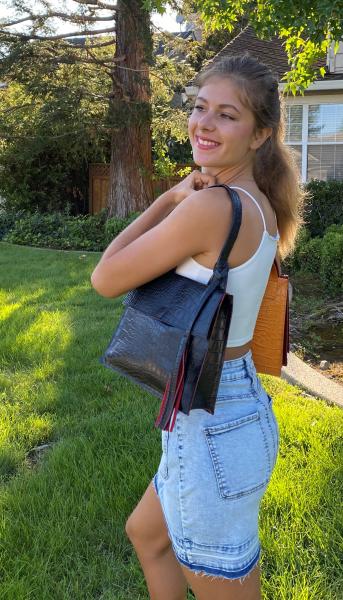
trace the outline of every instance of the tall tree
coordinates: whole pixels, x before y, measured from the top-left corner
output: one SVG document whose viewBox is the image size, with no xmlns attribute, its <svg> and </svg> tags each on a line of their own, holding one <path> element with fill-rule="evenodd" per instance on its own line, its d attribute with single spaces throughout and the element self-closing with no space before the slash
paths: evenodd
<svg viewBox="0 0 343 600">
<path fill-rule="evenodd" d="M 150 28 L 150 15 L 148 10 L 142 6 L 141 0 L 118 0 L 117 4 L 115 65 L 113 71 L 113 97 L 111 103 L 114 118 L 111 149 L 110 182 L 108 203 L 110 210 L 108 214 L 125 215 L 129 205 L 136 210 L 142 211 L 149 205 L 153 196 L 152 180 L 151 133 L 151 91 L 149 77 L 149 65 L 152 61 L 152 38 Z"/>
</svg>

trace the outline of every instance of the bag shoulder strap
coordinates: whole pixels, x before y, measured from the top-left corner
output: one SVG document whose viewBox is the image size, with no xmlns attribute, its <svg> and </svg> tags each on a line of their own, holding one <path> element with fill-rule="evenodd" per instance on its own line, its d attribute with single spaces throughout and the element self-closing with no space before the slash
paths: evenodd
<svg viewBox="0 0 343 600">
<path fill-rule="evenodd" d="M 220 271 L 227 266 L 227 260 L 231 250 L 235 242 L 241 225 L 242 215 L 242 207 L 240 197 L 236 191 L 225 184 L 216 184 L 208 187 L 207 189 L 215 187 L 222 187 L 226 189 L 229 195 L 230 199 L 232 203 L 233 213 L 233 218 L 231 228 L 228 236 L 223 246 L 219 256 L 213 270 L 216 271 Z"/>
</svg>

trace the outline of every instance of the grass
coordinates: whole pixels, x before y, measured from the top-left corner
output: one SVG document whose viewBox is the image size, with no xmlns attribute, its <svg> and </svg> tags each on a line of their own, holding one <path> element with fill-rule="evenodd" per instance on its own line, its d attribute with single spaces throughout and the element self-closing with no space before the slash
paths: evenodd
<svg viewBox="0 0 343 600">
<path fill-rule="evenodd" d="M 145 582 L 137 557 L 125 533 L 125 521 L 143 494 L 158 466 L 161 451 L 160 432 L 153 425 L 160 401 L 97 362 L 109 341 L 122 310 L 121 299 L 106 299 L 97 295 L 90 285 L 90 275 L 101 253 L 70 252 L 15 246 L 1 242 L 0 247 L 1 290 L 0 300 L 0 599 L 5 600 L 148 600 Z M 281 438 L 279 457 L 269 486 L 261 504 L 260 533 L 263 550 L 261 560 L 263 598 L 270 600 L 338 600 L 343 597 L 342 552 L 342 450 L 343 414 L 339 408 L 305 395 L 301 390 L 280 379 L 261 375 L 262 382 L 273 397 Z M 52 445 L 33 461 L 34 447 L 45 443 Z"/>
</svg>

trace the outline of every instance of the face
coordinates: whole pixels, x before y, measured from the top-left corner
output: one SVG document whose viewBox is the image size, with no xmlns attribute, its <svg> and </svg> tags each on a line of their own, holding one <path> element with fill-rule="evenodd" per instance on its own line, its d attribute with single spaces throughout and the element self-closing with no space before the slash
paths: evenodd
<svg viewBox="0 0 343 600">
<path fill-rule="evenodd" d="M 231 79 L 219 77 L 212 77 L 199 89 L 192 113 L 188 122 L 188 132 L 193 151 L 194 162 L 198 165 L 205 167 L 234 167 L 253 160 L 255 150 L 264 142 L 270 131 L 262 130 L 256 133 L 253 113 L 240 100 L 238 87 Z"/>
</svg>

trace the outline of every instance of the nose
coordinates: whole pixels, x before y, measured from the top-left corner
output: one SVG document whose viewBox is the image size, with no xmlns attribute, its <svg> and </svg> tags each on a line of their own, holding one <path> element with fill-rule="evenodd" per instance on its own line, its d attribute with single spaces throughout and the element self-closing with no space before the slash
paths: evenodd
<svg viewBox="0 0 343 600">
<path fill-rule="evenodd" d="M 200 129 L 212 129 L 214 128 L 213 117 L 212 113 L 209 111 L 205 112 L 207 113 L 202 113 L 199 118 L 198 121 L 198 125 Z"/>
</svg>

